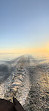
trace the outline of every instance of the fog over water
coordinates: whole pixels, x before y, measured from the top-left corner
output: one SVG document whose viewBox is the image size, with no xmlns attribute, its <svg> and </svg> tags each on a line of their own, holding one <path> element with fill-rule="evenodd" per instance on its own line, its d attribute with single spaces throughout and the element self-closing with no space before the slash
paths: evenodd
<svg viewBox="0 0 49 111">
<path fill-rule="evenodd" d="M 33 56 L 27 55 L 28 56 L 24 55 L 26 56 L 21 56 L 17 57 L 14 59 L 10 58 L 12 59 L 7 58 L 9 59 L 6 58 L 6 59 L 1 58 L 3 59 L 0 59 L 0 98 L 8 99 L 8 100 L 12 101 L 13 96 L 16 97 L 23 106 L 26 111 L 49 111 L 49 58 L 43 57 L 38 58 Z"/>
</svg>

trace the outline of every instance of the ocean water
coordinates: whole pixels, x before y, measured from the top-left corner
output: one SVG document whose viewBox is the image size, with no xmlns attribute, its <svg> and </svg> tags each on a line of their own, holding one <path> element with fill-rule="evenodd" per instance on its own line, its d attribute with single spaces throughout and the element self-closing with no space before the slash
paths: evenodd
<svg viewBox="0 0 49 111">
<path fill-rule="evenodd" d="M 36 58 L 38 57 L 28 56 L 21 56 L 19 57 L 15 58 L 17 59 L 12 59 L 10 60 L 6 58 L 7 59 L 1 60 L 0 61 L 0 98 L 8 99 L 8 100 L 12 101 L 13 97 L 13 96 L 19 100 L 19 101 L 22 105 L 26 111 L 49 111 L 49 58 L 44 57 Z"/>
</svg>

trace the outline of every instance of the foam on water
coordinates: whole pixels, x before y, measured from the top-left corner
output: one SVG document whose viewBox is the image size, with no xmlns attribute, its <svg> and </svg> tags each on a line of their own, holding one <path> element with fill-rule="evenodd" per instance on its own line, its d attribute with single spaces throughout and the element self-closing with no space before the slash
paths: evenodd
<svg viewBox="0 0 49 111">
<path fill-rule="evenodd" d="M 43 83 L 41 84 L 40 84 L 43 79 L 44 79 L 45 82 L 46 80 L 47 78 L 48 82 L 47 85 L 49 82 L 49 74 L 48 76 L 49 73 L 49 65 L 47 57 L 46 59 L 44 58 L 45 59 L 40 58 L 42 59 L 37 59 L 36 57 L 36 59 L 32 57 L 24 56 L 26 57 L 19 57 L 19 58 L 14 60 L 7 63 L 7 67 L 8 66 L 10 70 L 8 70 L 12 72 L 9 72 L 10 74 L 8 78 L 3 82 L 2 83 L 1 85 L 0 83 L 0 98 L 3 98 L 12 100 L 13 96 L 17 98 L 22 105 L 24 105 L 27 99 L 29 92 L 31 88 L 31 84 L 32 86 L 32 93 L 33 91 L 33 87 L 34 89 L 33 83 L 37 85 L 36 82 L 39 82 L 39 85 L 41 85 L 40 88 L 42 87 Z M 44 83 L 44 84 L 45 85 L 47 83 Z M 1 76 L 0 76 L 1 78 L 3 77 Z M 45 76 L 46 74 L 47 76 Z"/>
<path fill-rule="evenodd" d="M 5 98 L 5 99 L 12 99 L 13 96 L 15 96 L 16 95 L 16 98 L 20 101 L 21 104 L 24 105 L 25 104 L 25 101 L 27 97 L 30 89 L 30 80 L 29 80 L 29 76 L 28 73 L 25 67 L 27 66 L 25 65 L 25 60 L 26 60 L 26 58 L 25 59 L 24 58 L 22 59 L 21 57 L 14 62 L 11 63 L 11 66 L 9 64 L 7 64 L 8 67 L 13 67 L 14 68 L 14 71 L 11 71 L 11 73 L 10 76 L 2 84 L 0 84 L 0 88 L 1 90 L 0 90 L 0 98 Z M 14 92 L 16 92 L 16 94 L 14 95 Z M 21 67 L 23 68 L 21 69 Z M 17 69 L 19 70 L 17 71 Z M 22 61 L 24 61 L 22 62 Z M 17 89 L 19 89 L 17 90 Z M 11 96 L 12 95 L 12 97 Z M 23 59 L 24 59 L 24 60 Z M 23 63 L 24 62 L 24 63 Z M 20 69 L 20 70 L 19 69 Z M 2 78 L 2 77 L 1 77 Z"/>
</svg>

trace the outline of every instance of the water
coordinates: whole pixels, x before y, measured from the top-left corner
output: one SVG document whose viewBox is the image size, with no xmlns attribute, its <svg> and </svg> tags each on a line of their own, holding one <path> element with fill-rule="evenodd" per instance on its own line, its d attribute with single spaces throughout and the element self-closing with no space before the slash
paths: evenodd
<svg viewBox="0 0 49 111">
<path fill-rule="evenodd" d="M 44 57 L 43 58 L 41 57 L 42 58 L 37 58 L 30 56 L 23 56 L 19 57 L 15 59 L 7 61 L 7 60 L 3 62 L 3 60 L 0 64 L 0 98 L 10 99 L 8 100 L 12 101 L 13 96 L 16 97 L 23 106 L 26 111 L 49 111 L 49 59 Z"/>
</svg>

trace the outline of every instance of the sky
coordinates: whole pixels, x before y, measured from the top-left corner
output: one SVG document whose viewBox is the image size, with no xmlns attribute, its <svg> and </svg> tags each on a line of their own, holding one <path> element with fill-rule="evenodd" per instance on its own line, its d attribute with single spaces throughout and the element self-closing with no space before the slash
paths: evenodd
<svg viewBox="0 0 49 111">
<path fill-rule="evenodd" d="M 49 52 L 49 0 L 0 0 L 0 53 L 25 53 L 25 52 L 27 53 L 38 52 L 36 53 L 41 52 L 45 52 L 45 53 Z"/>
</svg>

